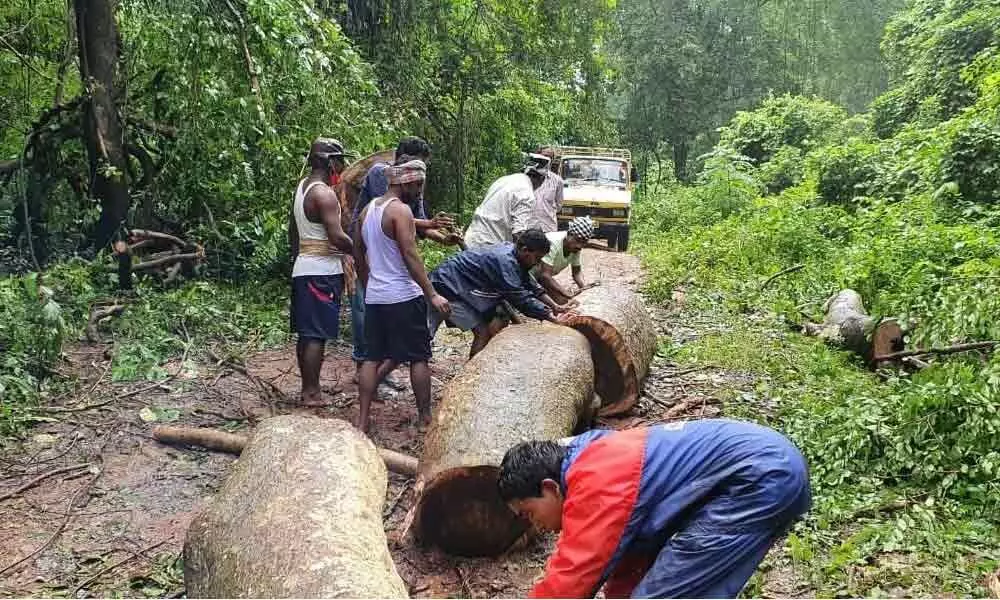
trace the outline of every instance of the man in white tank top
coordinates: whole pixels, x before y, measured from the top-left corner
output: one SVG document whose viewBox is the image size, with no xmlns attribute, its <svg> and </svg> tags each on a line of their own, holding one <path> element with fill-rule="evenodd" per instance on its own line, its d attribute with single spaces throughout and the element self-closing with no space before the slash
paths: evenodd
<svg viewBox="0 0 1000 600">
<path fill-rule="evenodd" d="M 340 302 L 344 281 L 343 259 L 350 256 L 353 250 L 352 239 L 342 230 L 339 200 L 333 186 L 346 165 L 344 148 L 336 139 L 320 138 L 312 143 L 308 160 L 311 168 L 309 176 L 299 183 L 295 194 L 289 228 L 289 238 L 293 260 L 291 318 L 292 329 L 297 335 L 297 357 L 302 381 L 301 400 L 305 405 L 323 405 L 320 378 L 326 340 L 338 337 Z"/>
<path fill-rule="evenodd" d="M 389 186 L 387 194 L 373 200 L 362 211 L 355 225 L 355 257 L 359 277 L 365 288 L 365 310 L 364 329 L 366 352 L 360 373 L 359 398 L 360 402 L 359 429 L 368 432 L 370 409 L 379 380 L 401 363 L 409 363 L 411 384 L 418 409 L 418 429 L 423 430 L 430 424 L 431 379 L 428 363 L 431 356 L 431 337 L 427 320 L 428 301 L 435 311 L 446 317 L 450 312 L 450 304 L 432 287 L 416 245 L 415 217 L 407 204 L 420 196 L 426 176 L 426 164 L 414 159 L 386 170 Z"/>
</svg>

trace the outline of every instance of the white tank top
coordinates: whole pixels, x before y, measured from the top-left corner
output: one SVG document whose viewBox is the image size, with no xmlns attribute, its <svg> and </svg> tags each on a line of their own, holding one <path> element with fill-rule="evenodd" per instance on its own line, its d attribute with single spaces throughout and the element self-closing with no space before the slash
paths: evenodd
<svg viewBox="0 0 1000 600">
<path fill-rule="evenodd" d="M 362 236 L 365 244 L 369 273 L 368 283 L 365 289 L 365 303 L 370 304 L 396 304 L 411 300 L 424 294 L 421 289 L 411 277 L 406 267 L 397 242 L 386 235 L 383 230 L 382 223 L 385 207 L 397 199 L 384 197 L 370 202 L 362 228 Z"/>
<path fill-rule="evenodd" d="M 305 197 L 312 188 L 324 182 L 315 181 L 307 185 L 304 178 L 298 185 L 294 198 L 293 211 L 296 226 L 300 240 L 311 240 L 328 242 L 328 237 L 324 225 L 310 221 L 305 213 L 304 206 Z M 322 275 L 334 275 L 343 273 L 343 267 L 339 256 L 319 256 L 300 253 L 296 258 L 293 268 L 292 277 Z"/>
</svg>

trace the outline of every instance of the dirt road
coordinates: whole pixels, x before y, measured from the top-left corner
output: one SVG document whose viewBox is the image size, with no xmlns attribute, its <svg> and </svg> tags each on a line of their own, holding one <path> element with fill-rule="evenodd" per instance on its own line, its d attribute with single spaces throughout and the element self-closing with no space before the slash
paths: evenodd
<svg viewBox="0 0 1000 600">
<path fill-rule="evenodd" d="M 52 421 L 33 428 L 22 442 L 11 443 L 0 452 L 0 570 L 0 594 L 7 596 L 129 596 L 177 597 L 183 593 L 180 551 L 187 523 L 224 480 L 233 458 L 222 454 L 162 446 L 148 436 L 156 422 L 241 430 L 272 414 L 299 413 L 353 419 L 357 409 L 349 345 L 341 343 L 329 349 L 323 372 L 324 387 L 334 404 L 328 408 L 306 409 L 293 405 L 299 384 L 292 346 L 257 354 L 246 361 L 246 373 L 225 363 L 178 360 L 164 368 L 173 376 L 159 384 L 111 384 L 104 381 L 107 368 L 103 347 L 77 347 L 69 354 L 81 378 L 80 395 L 59 401 L 60 411 L 51 413 Z M 416 597 L 523 597 L 540 572 L 553 540 L 543 538 L 525 549 L 497 559 L 465 560 L 410 546 L 396 540 L 402 520 L 413 501 L 412 480 L 392 474 L 384 512 L 386 529 L 398 569 Z M 738 374 L 682 369 L 656 359 L 637 409 L 628 418 L 607 420 L 599 426 L 627 428 L 670 418 L 713 416 L 719 412 L 716 390 L 732 385 Z M 421 443 L 414 426 L 416 414 L 410 389 L 394 392 L 382 387 L 383 402 L 375 405 L 372 436 L 378 445 L 418 456 Z M 586 250 L 584 257 L 585 278 L 638 289 L 643 281 L 638 259 L 630 255 Z M 435 341 L 433 368 L 435 394 L 460 369 L 468 349 L 469 336 L 443 329 Z M 666 308 L 650 307 L 663 337 L 686 336 Z"/>
</svg>

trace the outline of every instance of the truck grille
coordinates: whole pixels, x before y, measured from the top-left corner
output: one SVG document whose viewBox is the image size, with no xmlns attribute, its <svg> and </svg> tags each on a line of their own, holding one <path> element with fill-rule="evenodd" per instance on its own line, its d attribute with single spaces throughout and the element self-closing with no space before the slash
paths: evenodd
<svg viewBox="0 0 1000 600">
<path fill-rule="evenodd" d="M 559 213 L 560 218 L 569 218 L 589 215 L 592 219 L 609 218 L 623 218 L 628 216 L 628 209 L 622 208 L 617 209 L 579 206 L 564 206 Z"/>
</svg>

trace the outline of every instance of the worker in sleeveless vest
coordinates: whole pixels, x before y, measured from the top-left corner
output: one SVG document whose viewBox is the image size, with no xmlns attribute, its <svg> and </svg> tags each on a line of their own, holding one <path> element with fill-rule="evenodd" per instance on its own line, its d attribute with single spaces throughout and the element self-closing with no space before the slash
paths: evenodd
<svg viewBox="0 0 1000 600">
<path fill-rule="evenodd" d="M 293 260 L 291 316 L 292 331 L 298 335 L 296 351 L 302 381 L 301 400 L 304 405 L 324 405 L 319 380 L 327 340 L 338 338 L 340 299 L 344 284 L 344 260 L 350 260 L 354 245 L 341 226 L 341 209 L 334 187 L 346 165 L 344 146 L 336 139 L 318 138 L 311 145 L 308 160 L 311 171 L 308 177 L 299 182 L 294 198 L 289 228 L 289 238 Z"/>
<path fill-rule="evenodd" d="M 384 195 L 373 200 L 362 210 L 355 226 L 355 256 L 359 277 L 365 288 L 365 310 L 364 329 L 366 352 L 360 373 L 359 397 L 360 411 L 358 426 L 364 432 L 368 431 L 370 407 L 375 395 L 378 379 L 401 363 L 409 363 L 411 383 L 418 411 L 418 430 L 424 430 L 431 421 L 431 377 L 428 362 L 431 357 L 431 335 L 427 321 L 428 307 L 446 319 L 451 310 L 449 303 L 431 284 L 416 245 L 416 229 L 414 215 L 409 206 L 421 195 L 426 177 L 426 164 L 419 160 L 402 157 L 395 166 L 386 170 L 389 187 Z"/>
</svg>

